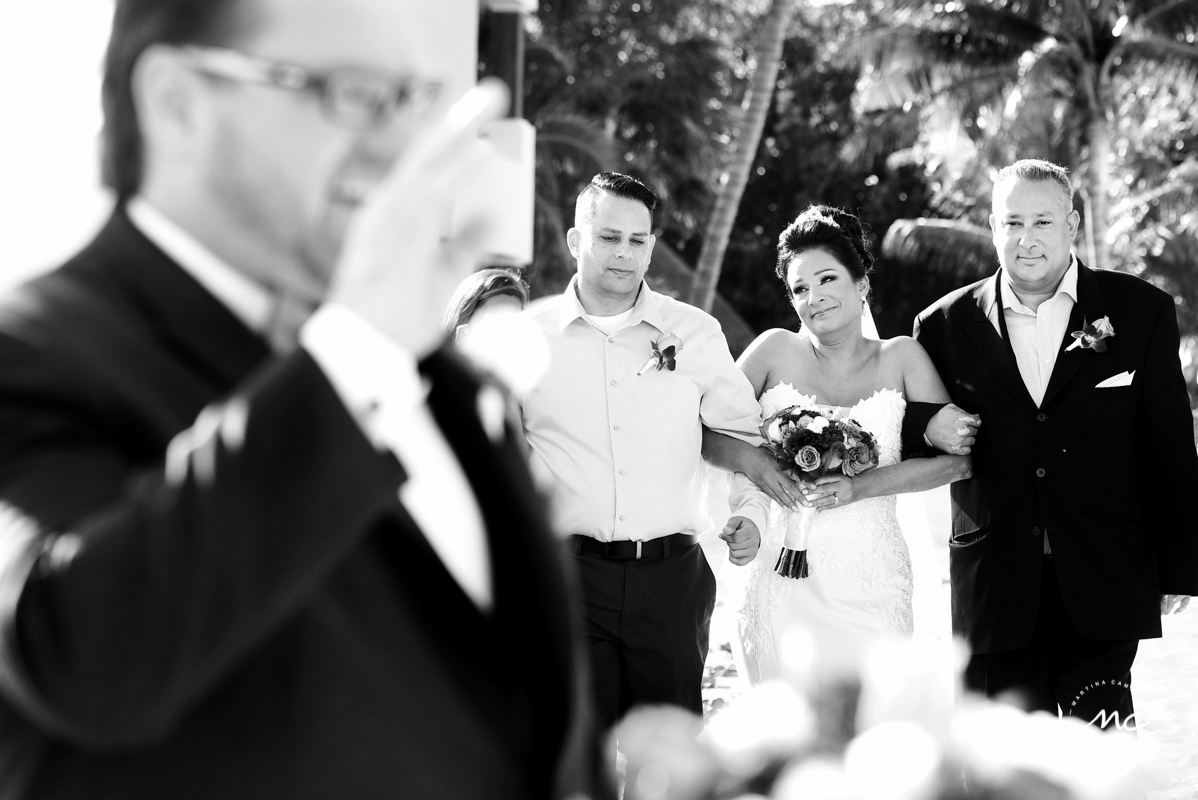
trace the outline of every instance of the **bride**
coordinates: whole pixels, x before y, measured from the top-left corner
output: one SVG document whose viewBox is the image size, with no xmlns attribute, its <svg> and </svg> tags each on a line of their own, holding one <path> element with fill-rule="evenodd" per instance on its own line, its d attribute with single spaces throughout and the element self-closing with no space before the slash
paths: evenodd
<svg viewBox="0 0 1198 800">
<path fill-rule="evenodd" d="M 752 385 L 765 418 L 795 404 L 849 417 L 874 434 L 880 465 L 853 478 L 834 473 L 802 483 L 804 498 L 798 502 L 816 511 L 807 540 L 809 576 L 791 579 L 776 572 L 785 532 L 792 512 L 773 503 L 770 523 L 749 573 L 739 624 L 750 679 L 753 683 L 783 675 L 779 644 L 790 631 L 806 630 L 815 646 L 815 666 L 823 675 L 854 670 L 865 650 L 879 638 L 912 636 L 912 566 L 896 514 L 896 493 L 922 491 L 970 476 L 969 456 L 942 456 L 901 461 L 900 434 L 907 401 L 947 403 L 949 396 L 923 348 L 909 336 L 882 340 L 863 334 L 862 324 L 873 258 L 859 218 L 837 208 L 815 205 L 803 212 L 779 237 L 777 274 L 785 283 L 801 323 L 801 334 L 775 328 L 760 335 L 738 360 Z M 733 475 L 734 485 L 748 479 Z"/>
</svg>

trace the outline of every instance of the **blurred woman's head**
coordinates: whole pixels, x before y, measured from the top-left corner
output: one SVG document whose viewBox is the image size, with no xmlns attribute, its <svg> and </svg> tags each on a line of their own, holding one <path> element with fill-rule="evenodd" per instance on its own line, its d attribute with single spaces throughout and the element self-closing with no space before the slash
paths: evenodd
<svg viewBox="0 0 1198 800">
<path fill-rule="evenodd" d="M 874 260 L 862 223 L 855 215 L 830 206 L 813 205 L 800 214 L 779 237 L 776 273 L 784 281 L 793 306 L 803 325 L 813 333 L 837 329 L 852 324 L 859 325 L 869 289 L 868 277 Z"/>
<path fill-rule="evenodd" d="M 513 270 L 498 268 L 487 268 L 474 273 L 463 280 L 450 300 L 444 319 L 444 328 L 451 333 L 468 324 L 493 313 L 515 312 L 523 309 L 529 303 L 529 289 L 519 274 Z"/>
</svg>

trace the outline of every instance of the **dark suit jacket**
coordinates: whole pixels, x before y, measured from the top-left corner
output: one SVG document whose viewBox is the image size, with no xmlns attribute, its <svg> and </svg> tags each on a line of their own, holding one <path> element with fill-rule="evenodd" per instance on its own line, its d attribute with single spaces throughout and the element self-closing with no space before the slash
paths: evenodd
<svg viewBox="0 0 1198 800">
<path fill-rule="evenodd" d="M 581 770 L 593 767 L 561 551 L 551 537 L 521 450 L 509 441 L 492 445 L 474 410 L 482 380 L 447 350 L 420 365 L 431 384 L 430 408 L 474 487 L 488 530 L 496 611 L 484 616 L 462 592 L 398 501 L 403 466 L 372 448 L 314 361 L 302 350 L 282 359 L 131 226 L 119 209 L 94 242 L 64 267 L 24 287 L 0 305 L 0 798 L 530 798 L 587 785 Z"/>
<path fill-rule="evenodd" d="M 1198 486 L 1198 467 L 1187 395 L 1179 363 L 1179 334 L 1171 297 L 1140 279 L 1124 273 L 1094 271 L 1079 265 L 1078 298 L 1068 328 L 1071 333 L 1106 314 L 1115 330 L 1104 353 L 1079 348 L 1059 353 L 1044 399 L 1038 409 L 1023 383 L 1012 349 L 986 317 L 998 286 L 999 274 L 947 295 L 916 318 L 915 335 L 928 352 L 955 403 L 983 419 L 972 454 L 973 478 L 952 484 L 953 526 L 950 557 L 953 627 L 979 653 L 1014 650 L 1029 642 L 1037 616 L 1044 532 L 1049 536 L 1064 604 L 1072 621 L 1083 634 L 1097 639 L 1128 640 L 1160 636 L 1159 594 L 1198 594 L 1198 518 L 1191 503 Z M 1098 383 L 1125 371 L 1135 372 L 1131 385 L 1096 389 Z M 1067 333 L 1061 351 L 1074 341 Z"/>
</svg>

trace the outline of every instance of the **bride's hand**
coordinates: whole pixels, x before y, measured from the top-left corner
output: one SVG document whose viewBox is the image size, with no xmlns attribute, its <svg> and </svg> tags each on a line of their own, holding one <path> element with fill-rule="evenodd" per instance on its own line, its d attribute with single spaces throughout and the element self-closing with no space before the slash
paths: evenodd
<svg viewBox="0 0 1198 800">
<path fill-rule="evenodd" d="M 817 478 L 814 482 L 814 491 L 807 496 L 811 504 L 819 510 L 824 510 L 848 505 L 857 499 L 853 479 L 840 474 L 829 474 Z"/>
<path fill-rule="evenodd" d="M 802 501 L 801 483 L 795 480 L 788 469 L 784 468 L 770 452 L 763 448 L 753 448 L 752 458 L 745 464 L 744 473 L 760 490 L 776 502 L 790 510 L 795 510 Z"/>
</svg>

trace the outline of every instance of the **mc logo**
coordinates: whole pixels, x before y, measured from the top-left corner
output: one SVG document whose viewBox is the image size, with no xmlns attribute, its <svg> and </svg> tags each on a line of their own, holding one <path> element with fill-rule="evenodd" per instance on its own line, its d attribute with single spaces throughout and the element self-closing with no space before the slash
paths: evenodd
<svg viewBox="0 0 1198 800">
<path fill-rule="evenodd" d="M 1062 710 L 1062 716 L 1074 716 L 1079 712 L 1088 714 L 1094 707 L 1096 697 L 1092 697 L 1090 703 L 1085 703 L 1082 708 L 1078 708 L 1080 702 L 1088 694 L 1096 691 L 1105 694 L 1130 692 L 1130 683 L 1125 680 L 1115 679 L 1094 681 L 1081 689 L 1070 704 L 1069 708 Z M 1122 718 L 1118 710 L 1109 711 L 1101 705 L 1088 724 L 1106 730 L 1113 727 L 1115 730 L 1136 732 L 1135 712 L 1128 714 L 1126 718 Z M 1117 696 L 1110 705 L 1121 705 Z"/>
<path fill-rule="evenodd" d="M 1119 711 L 1108 712 L 1102 708 L 1088 724 L 1095 725 L 1104 730 L 1112 723 L 1116 730 L 1129 731 L 1136 731 L 1135 713 L 1129 714 L 1126 719 L 1121 721 Z"/>
</svg>

